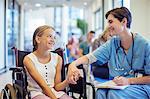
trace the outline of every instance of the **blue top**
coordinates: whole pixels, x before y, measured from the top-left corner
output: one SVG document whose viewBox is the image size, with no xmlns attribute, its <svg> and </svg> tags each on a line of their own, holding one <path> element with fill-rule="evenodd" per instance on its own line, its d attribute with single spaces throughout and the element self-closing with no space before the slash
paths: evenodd
<svg viewBox="0 0 150 99">
<path fill-rule="evenodd" d="M 88 54 L 90 50 L 90 46 L 87 41 L 83 42 L 79 45 L 79 48 L 83 50 L 83 55 L 84 55 Z"/>
<path fill-rule="evenodd" d="M 66 49 L 66 54 L 68 59 L 68 63 L 70 63 L 74 61 L 75 60 L 77 60 L 71 55 L 71 51 L 67 48 Z M 66 61 L 65 63 L 67 63 Z"/>
<path fill-rule="evenodd" d="M 147 74 L 150 74 L 150 43 L 140 35 L 138 34 L 136 34 L 134 38 L 134 40 L 127 53 L 125 53 L 123 49 L 120 45 L 120 38 L 118 37 L 114 37 L 110 40 L 108 41 L 104 44 L 94 51 L 92 53 L 99 62 L 101 64 L 108 62 L 110 77 L 113 77 L 118 76 L 130 71 L 131 70 L 145 70 L 143 71 Z M 129 75 L 129 77 L 135 76 L 133 75 Z"/>
</svg>

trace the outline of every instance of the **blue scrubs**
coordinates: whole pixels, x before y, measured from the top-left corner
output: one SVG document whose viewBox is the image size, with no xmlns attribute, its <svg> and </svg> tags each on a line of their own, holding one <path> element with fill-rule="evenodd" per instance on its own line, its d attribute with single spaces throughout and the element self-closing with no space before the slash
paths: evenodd
<svg viewBox="0 0 150 99">
<path fill-rule="evenodd" d="M 145 74 L 146 74 L 150 75 L 150 42 L 149 42 L 142 37 L 141 35 L 137 34 L 136 34 L 134 38 L 134 42 L 130 47 L 127 53 L 126 54 L 121 46 L 119 37 L 114 37 L 103 45 L 101 46 L 90 55 L 94 56 L 101 64 L 108 62 L 109 68 L 110 78 L 112 78 L 123 74 L 130 71 L 131 70 L 135 71 L 136 70 L 144 70 Z M 123 90 L 104 89 L 98 89 L 96 94 L 96 98 L 99 99 L 126 99 L 124 98 L 133 99 L 142 99 L 140 98 L 146 99 L 150 99 L 150 84 L 148 85 L 131 85 L 127 88 Z M 131 74 L 126 77 L 132 77 L 135 76 Z"/>
</svg>

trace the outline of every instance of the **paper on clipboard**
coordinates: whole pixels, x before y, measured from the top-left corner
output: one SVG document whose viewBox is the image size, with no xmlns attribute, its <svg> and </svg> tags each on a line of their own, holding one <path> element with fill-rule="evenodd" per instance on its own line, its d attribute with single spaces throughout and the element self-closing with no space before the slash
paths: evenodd
<svg viewBox="0 0 150 99">
<path fill-rule="evenodd" d="M 114 83 L 111 79 L 110 81 L 107 81 L 103 83 L 99 83 L 95 84 L 95 87 L 98 88 L 105 88 L 118 89 L 124 89 L 128 87 L 130 85 L 119 86 L 115 84 L 115 81 Z"/>
</svg>

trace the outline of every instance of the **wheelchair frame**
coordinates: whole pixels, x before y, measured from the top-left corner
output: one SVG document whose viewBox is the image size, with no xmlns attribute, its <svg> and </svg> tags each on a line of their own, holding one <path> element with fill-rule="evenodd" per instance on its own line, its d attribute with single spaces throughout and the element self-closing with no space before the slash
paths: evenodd
<svg viewBox="0 0 150 99">
<path fill-rule="evenodd" d="M 24 67 L 23 62 L 24 57 L 30 53 L 32 52 L 22 51 L 18 50 L 18 49 L 14 47 L 11 49 L 13 49 L 15 53 L 16 63 L 16 67 L 12 68 L 9 69 L 12 71 L 12 84 L 7 84 L 3 90 L 2 91 L 2 96 L 3 98 L 1 99 L 31 99 L 31 97 L 30 93 L 27 89 L 27 87 L 28 85 L 26 72 Z M 66 88 L 70 90 L 65 90 L 68 94 L 70 93 L 73 95 L 71 95 L 74 99 L 79 99 L 83 98 L 81 99 L 87 99 L 86 89 L 86 85 L 90 85 L 92 87 L 93 95 L 93 99 L 95 99 L 95 89 L 94 85 L 93 85 L 90 83 L 86 82 L 86 77 L 85 68 L 84 70 L 83 65 L 79 65 L 81 66 L 78 66 L 78 68 L 83 70 L 83 78 L 81 78 L 78 80 L 76 85 L 74 85 L 70 84 L 68 88 Z M 62 76 L 62 80 L 64 80 L 66 75 L 67 74 L 65 74 L 67 70 L 66 71 L 66 67 L 67 69 L 69 64 L 64 65 L 64 56 L 63 56 L 64 54 L 62 49 L 58 49 L 54 51 L 51 52 L 55 52 L 62 57 L 63 61 L 62 72 L 61 70 Z M 76 93 L 80 95 L 78 98 L 76 98 L 73 94 Z"/>
</svg>

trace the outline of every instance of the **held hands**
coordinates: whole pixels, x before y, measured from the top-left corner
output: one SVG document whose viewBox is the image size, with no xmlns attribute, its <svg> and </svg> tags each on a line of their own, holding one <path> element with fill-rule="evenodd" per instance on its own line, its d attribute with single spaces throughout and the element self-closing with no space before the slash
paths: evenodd
<svg viewBox="0 0 150 99">
<path fill-rule="evenodd" d="M 124 85 L 130 85 L 130 83 L 129 79 L 122 76 L 118 76 L 113 79 L 113 80 L 116 84 L 121 86 Z"/>
<path fill-rule="evenodd" d="M 72 84 L 77 84 L 76 80 L 77 81 L 79 79 L 80 75 L 80 71 L 79 70 L 74 63 L 71 63 L 68 68 L 68 82 Z"/>
</svg>

